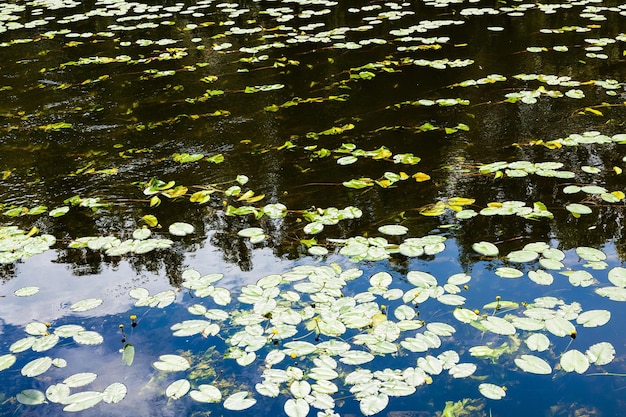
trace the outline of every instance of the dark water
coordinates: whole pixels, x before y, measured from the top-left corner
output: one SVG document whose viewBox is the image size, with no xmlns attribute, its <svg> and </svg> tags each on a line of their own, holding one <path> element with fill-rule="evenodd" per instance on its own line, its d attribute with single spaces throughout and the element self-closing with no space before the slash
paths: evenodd
<svg viewBox="0 0 626 417">
<path fill-rule="evenodd" d="M 455 307 L 431 299 L 418 307 L 421 321 L 450 323 L 457 331 L 429 355 L 452 349 L 478 369 L 471 377 L 454 379 L 445 371 L 408 397 L 393 397 L 380 415 L 436 416 L 450 400 L 476 399 L 479 408 L 445 416 L 619 416 L 623 407 L 623 377 L 598 373 L 623 374 L 623 303 L 598 296 L 594 289 L 611 286 L 607 272 L 623 264 L 624 162 L 624 49 L 626 8 L 617 1 L 550 3 L 494 2 L 277 2 L 43 2 L 3 3 L 0 30 L 0 224 L 54 236 L 57 242 L 45 253 L 1 265 L 0 356 L 22 337 L 27 323 L 79 324 L 104 336 L 104 343 L 89 347 L 65 340 L 48 352 L 18 352 L 16 364 L 0 373 L 0 415 L 64 415 L 61 404 L 20 405 L 15 398 L 23 389 L 45 390 L 76 372 L 96 372 L 99 378 L 85 389 L 101 391 L 113 382 L 123 382 L 129 392 L 120 404 L 100 404 L 83 415 L 218 415 L 283 413 L 283 403 L 292 396 L 286 386 L 276 399 L 254 393 L 263 368 L 262 359 L 245 368 L 222 358 L 236 326 L 225 326 L 220 337 L 172 337 L 171 325 L 194 318 L 185 308 L 201 301 L 181 285 L 184 270 L 225 274 L 219 285 L 231 290 L 234 302 L 223 309 L 234 312 L 240 288 L 270 274 L 284 274 L 296 265 L 338 265 L 365 271 L 342 291 L 347 298 L 368 290 L 370 276 L 384 270 L 392 275 L 395 288 L 409 291 L 408 271 L 430 272 L 442 286 L 453 273 L 471 274 L 464 307 L 479 310 L 497 298 L 531 304 L 536 297 L 551 296 L 589 310 L 610 310 L 611 320 L 599 328 L 576 325 L 576 340 L 546 332 L 552 342 L 547 352 L 530 352 L 523 343 L 530 333 L 520 330 L 510 338 L 460 323 L 452 315 Z M 397 223 L 409 228 L 406 236 L 385 236 L 393 244 L 428 235 L 445 237 L 445 251 L 415 257 L 393 254 L 386 260 L 353 262 L 340 254 L 339 238 L 383 236 L 378 227 Z M 154 215 L 160 225 L 151 227 L 153 237 L 173 240 L 172 246 L 147 253 L 109 256 L 104 251 L 70 247 L 74 238 L 104 236 L 131 239 L 134 230 L 146 226 L 145 215 Z M 189 378 L 193 390 L 201 384 L 215 384 L 227 395 L 247 389 L 258 402 L 245 412 L 228 411 L 221 405 L 166 398 L 165 387 L 178 378 Z M 541 201 L 552 216 L 532 219 L 514 215 L 482 215 L 460 220 L 450 207 L 429 217 L 423 211 L 457 197 L 475 200 L 463 207 L 480 212 L 490 203 L 523 202 L 528 208 Z M 529 281 L 527 272 L 541 268 L 538 262 L 510 263 L 505 255 L 534 242 L 546 242 L 566 255 L 550 286 Z M 568 348 L 584 351 L 598 342 L 610 342 L 617 352 L 611 364 L 591 366 L 583 375 L 559 370 L 559 358 Z M 559 162 L 573 177 L 515 176 L 515 172 L 481 173 L 477 167 L 499 161 Z M 339 365 L 337 384 L 355 368 L 406 369 L 422 356 L 403 349 L 360 366 Z M 352 206 L 362 210 L 362 217 L 342 220 L 314 235 L 303 230 L 316 212 Z M 163 308 L 136 307 L 128 292 L 140 286 L 154 293 L 176 289 L 176 303 Z M 191 358 L 196 370 L 160 374 L 152 365 L 160 355 L 177 353 Z M 65 359 L 69 365 L 31 378 L 19 373 L 24 364 L 42 355 Z M 548 376 L 522 372 L 513 360 L 528 353 L 544 357 L 554 368 Z M 280 202 L 290 210 L 284 218 L 230 214 L 228 206 L 261 208 Z M 493 361 L 469 355 L 471 346 L 506 343 L 523 346 Z M 160 205 L 143 192 L 151 178 L 188 188 L 175 197 L 159 194 Z M 335 397 L 335 411 L 342 415 L 362 414 L 348 389 L 342 385 Z M 384 157 L 364 153 L 351 165 L 338 165 L 343 143 L 365 151 L 389 148 Z M 588 265 L 574 249 L 589 246 L 605 252 L 606 265 Z M 121 324 L 125 324 L 127 342 L 136 346 L 135 362 L 129 367 L 121 361 Z M 477 387 L 483 382 L 507 387 L 506 397 L 498 401 L 482 397 Z M 75 313 L 68 307 L 85 298 L 102 298 L 103 304 L 92 311 Z M 471 248 L 478 241 L 496 243 L 500 257 L 482 257 Z M 249 227 L 261 227 L 268 237 L 256 245 L 236 233 Z M 591 286 L 573 286 L 565 274 L 581 270 L 593 274 Z M 503 279 L 494 274 L 500 266 L 514 267 L 526 275 L 518 279 Z M 176 221 L 192 224 L 194 232 L 181 238 L 167 230 Z M 329 256 L 309 255 L 305 242 L 312 238 L 329 250 Z M 598 192 L 564 192 L 568 185 L 603 187 L 615 200 Z M 238 196 L 224 193 L 241 174 L 249 179 Z M 341 184 L 360 177 L 380 182 L 359 190 Z M 571 135 L 607 138 L 586 143 L 553 142 Z M 17 288 L 39 286 L 39 294 L 24 298 L 13 295 Z M 210 189 L 215 192 L 203 203 L 189 201 L 194 192 Z M 592 209 L 576 218 L 566 207 L 574 202 Z M 422 158 L 414 165 L 393 162 L 404 153 Z M 174 156 L 180 154 L 204 154 L 201 160 L 181 163 Z M 391 312 L 404 301 L 376 299 Z M 302 357 L 295 366 L 311 369 L 312 357 Z M 390 173 L 405 173 L 407 178 L 389 185 Z M 303 326 L 295 337 L 316 342 Z M 524 93 L 537 99 L 516 100 L 507 95 Z M 70 208 L 65 216 L 48 215 L 60 207 Z M 131 330 L 129 315 L 138 315 L 139 325 Z M 262 200 L 239 199 L 248 190 Z M 260 358 L 275 347 L 269 343 L 257 353 Z M 37 206 L 45 206 L 38 215 L 26 213 Z M 522 316 L 524 306 L 511 313 Z"/>
</svg>

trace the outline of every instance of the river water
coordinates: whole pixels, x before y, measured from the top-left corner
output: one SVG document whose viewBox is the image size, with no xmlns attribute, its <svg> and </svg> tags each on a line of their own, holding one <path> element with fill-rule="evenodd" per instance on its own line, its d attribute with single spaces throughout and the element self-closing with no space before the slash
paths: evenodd
<svg viewBox="0 0 626 417">
<path fill-rule="evenodd" d="M 626 299 L 622 222 L 624 218 L 626 7 L 616 1 L 575 1 L 556 3 L 469 1 L 330 1 L 68 2 L 30 0 L 0 4 L 0 334 L 0 415 L 59 415 L 80 410 L 85 415 L 193 415 L 253 413 L 298 415 L 479 416 L 618 416 L 622 407 L 624 340 L 620 321 Z M 270 382 L 269 368 L 284 373 Z M 347 313 L 358 310 L 364 322 Z"/>
</svg>

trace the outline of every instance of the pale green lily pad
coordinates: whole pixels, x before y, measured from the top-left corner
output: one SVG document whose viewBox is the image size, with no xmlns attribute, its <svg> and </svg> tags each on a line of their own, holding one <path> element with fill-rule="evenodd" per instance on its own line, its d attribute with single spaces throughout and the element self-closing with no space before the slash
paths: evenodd
<svg viewBox="0 0 626 417">
<path fill-rule="evenodd" d="M 93 407 L 102 401 L 104 396 L 103 393 L 95 391 L 84 391 L 71 395 L 65 399 L 64 404 L 68 404 L 64 407 L 63 411 L 69 412 L 73 412 L 82 411 Z"/>
<path fill-rule="evenodd" d="M 175 400 L 181 398 L 186 395 L 189 391 L 191 387 L 190 382 L 186 379 L 180 379 L 173 382 L 166 388 L 165 393 L 167 397 Z"/>
<path fill-rule="evenodd" d="M 576 247 L 576 253 L 583 259 L 591 262 L 596 261 L 602 261 L 606 260 L 606 254 L 599 250 L 594 248 L 588 247 Z"/>
<path fill-rule="evenodd" d="M 178 355 L 167 354 L 159 356 L 159 361 L 154 362 L 153 365 L 158 370 L 166 372 L 171 372 L 184 371 L 190 367 L 189 361 L 185 358 Z"/>
<path fill-rule="evenodd" d="M 619 286 L 621 287 L 604 287 L 595 289 L 595 292 L 599 295 L 610 299 L 614 301 L 626 301 L 626 288 Z"/>
<path fill-rule="evenodd" d="M 529 271 L 528 274 L 529 278 L 534 282 L 540 285 L 551 285 L 553 282 L 553 276 L 549 273 L 543 270 L 537 270 L 535 271 Z"/>
<path fill-rule="evenodd" d="M 302 398 L 290 398 L 285 402 L 284 407 L 285 414 L 289 417 L 306 417 L 309 413 L 310 407 L 308 403 Z M 293 382 L 297 383 L 298 381 Z"/>
<path fill-rule="evenodd" d="M 525 342 L 530 350 L 535 351 L 539 351 L 539 352 L 547 350 L 549 348 L 550 344 L 548 337 L 541 333 L 534 333 L 527 338 Z"/>
<path fill-rule="evenodd" d="M 0 357 L 0 371 L 10 368 L 16 361 L 16 357 L 15 355 L 10 353 L 11 354 L 5 354 L 1 356 Z"/>
<path fill-rule="evenodd" d="M 37 405 L 45 403 L 46 398 L 44 393 L 38 390 L 32 389 L 26 389 L 17 394 L 16 398 L 19 403 L 26 405 Z"/>
<path fill-rule="evenodd" d="M 40 288 L 36 286 L 26 286 L 28 287 L 23 287 L 14 291 L 14 294 L 19 297 L 26 297 L 31 296 L 38 293 L 40 290 Z"/>
<path fill-rule="evenodd" d="M 365 416 L 370 416 L 376 414 L 380 412 L 386 408 L 389 402 L 389 397 L 385 394 L 380 393 L 378 394 L 373 394 L 361 399 L 359 404 L 360 410 Z"/>
<path fill-rule="evenodd" d="M 73 340 L 77 343 L 87 345 L 96 345 L 101 344 L 104 340 L 103 336 L 98 333 L 94 331 L 80 331 L 73 335 Z"/>
<path fill-rule="evenodd" d="M 225 399 L 223 404 L 224 408 L 228 410 L 239 411 L 247 409 L 253 406 L 257 402 L 254 398 L 248 397 L 249 393 L 248 391 L 241 391 L 231 395 Z"/>
<path fill-rule="evenodd" d="M 499 252 L 498 247 L 493 244 L 489 242 L 481 241 L 483 242 L 474 243 L 471 248 L 478 253 L 484 256 L 488 256 L 493 257 L 498 256 Z"/>
<path fill-rule="evenodd" d="M 611 317 L 610 311 L 606 310 L 589 310 L 582 313 L 576 318 L 576 322 L 584 327 L 598 327 L 608 323 Z"/>
<path fill-rule="evenodd" d="M 596 365 L 601 366 L 608 364 L 614 359 L 616 351 L 612 344 L 608 342 L 600 342 L 589 347 L 585 354 L 589 360 L 589 362 Z"/>
<path fill-rule="evenodd" d="M 517 366 L 524 371 L 529 373 L 540 374 L 550 374 L 552 370 L 551 366 L 544 360 L 536 356 L 532 355 L 522 355 L 517 358 L 516 357 L 514 361 Z"/>
<path fill-rule="evenodd" d="M 183 222 L 175 222 L 170 225 L 168 229 L 170 233 L 170 234 L 181 237 L 184 236 L 194 233 L 195 229 L 191 224 Z"/>
<path fill-rule="evenodd" d="M 113 404 L 118 403 L 123 400 L 126 396 L 128 391 L 126 385 L 116 382 L 111 384 L 106 387 L 102 394 L 103 394 L 102 401 L 109 404 Z"/>
<path fill-rule="evenodd" d="M 202 384 L 198 386 L 197 390 L 191 390 L 188 395 L 194 400 L 199 402 L 208 403 L 213 403 L 221 401 L 222 395 L 218 388 L 212 385 L 208 384 Z M 187 384 L 176 382 L 177 384 L 176 389 L 183 389 Z"/>
<path fill-rule="evenodd" d="M 539 254 L 537 252 L 526 250 L 519 250 L 511 252 L 507 255 L 507 259 L 511 262 L 523 263 L 527 262 L 531 262 L 538 258 Z"/>
<path fill-rule="evenodd" d="M 494 316 L 490 316 L 485 319 L 480 321 L 481 325 L 487 330 L 497 334 L 506 335 L 513 335 L 516 333 L 516 329 L 511 323 L 504 319 L 500 317 Z"/>
<path fill-rule="evenodd" d="M 523 276 L 523 272 L 514 268 L 508 267 L 500 267 L 496 269 L 495 274 L 503 278 L 519 278 Z"/>
<path fill-rule="evenodd" d="M 83 373 L 78 373 L 66 378 L 62 383 L 69 387 L 74 388 L 81 387 L 88 384 L 92 382 L 97 378 L 97 374 L 89 372 Z"/>
<path fill-rule="evenodd" d="M 566 206 L 566 209 L 572 213 L 578 215 L 582 215 L 591 214 L 592 210 L 587 206 L 581 204 L 575 203 L 571 203 Z"/>
<path fill-rule="evenodd" d="M 82 312 L 91 310 L 99 306 L 103 303 L 103 299 L 93 298 L 88 298 L 90 299 L 85 299 L 75 303 L 70 306 L 70 310 L 74 312 Z"/>
<path fill-rule="evenodd" d="M 608 273 L 608 280 L 616 286 L 626 288 L 626 268 L 622 267 L 613 267 Z"/>
<path fill-rule="evenodd" d="M 561 357 L 560 361 L 561 367 L 564 371 L 569 372 L 575 371 L 576 373 L 581 374 L 585 372 L 589 367 L 589 361 L 587 357 L 578 350 L 573 349 L 564 353 Z"/>
<path fill-rule="evenodd" d="M 52 358 L 46 356 L 46 357 L 37 358 L 27 363 L 21 370 L 21 374 L 28 377 L 34 377 L 42 374 L 46 372 L 52 365 Z"/>
<path fill-rule="evenodd" d="M 404 226 L 400 225 L 386 225 L 378 227 L 378 230 L 380 233 L 388 235 L 397 236 L 406 234 L 408 232 L 408 228 Z"/>
<path fill-rule="evenodd" d="M 506 391 L 501 387 L 494 384 L 488 383 L 481 383 L 478 388 L 481 394 L 485 397 L 494 400 L 499 400 L 506 396 Z"/>
<path fill-rule="evenodd" d="M 45 393 L 48 400 L 55 403 L 63 403 L 70 395 L 70 387 L 62 383 L 52 385 L 47 388 Z"/>
</svg>

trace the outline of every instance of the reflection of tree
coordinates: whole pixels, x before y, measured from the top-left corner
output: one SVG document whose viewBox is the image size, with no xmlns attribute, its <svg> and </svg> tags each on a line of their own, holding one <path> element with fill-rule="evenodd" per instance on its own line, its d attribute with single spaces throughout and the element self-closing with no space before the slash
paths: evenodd
<svg viewBox="0 0 626 417">
<path fill-rule="evenodd" d="M 420 6 L 414 20 L 386 21 L 371 31 L 350 31 L 342 41 L 358 41 L 377 36 L 392 42 L 353 51 L 330 48 L 328 44 L 296 43 L 251 54 L 238 52 L 240 47 L 263 45 L 267 34 L 282 42 L 299 33 L 309 20 L 297 15 L 301 7 L 290 2 L 295 14 L 291 29 L 277 29 L 275 18 L 259 12 L 275 2 L 244 2 L 252 11 L 234 20 L 239 27 L 263 26 L 262 35 L 230 35 L 218 24 L 180 32 L 179 28 L 195 21 L 189 16 L 174 16 L 175 24 L 151 32 L 131 31 L 119 37 L 131 45 L 102 41 L 66 47 L 61 43 L 50 43 L 49 53 L 41 54 L 44 44 L 23 45 L 19 59 L 11 48 L 5 48 L 7 61 L 38 57 L 37 71 L 25 71 L 14 86 L 14 100 L 2 105 L 8 119 L 24 128 L 7 134 L 2 143 L 0 164 L 16 172 L 1 182 L 0 197 L 17 205 L 45 204 L 54 209 L 74 194 L 113 202 L 113 207 L 93 212 L 85 208 L 72 208 L 71 213 L 58 219 L 38 218 L 38 227 L 59 237 L 57 262 L 70 264 L 74 274 L 95 274 L 119 261 L 95 251 L 63 248 L 74 237 L 112 234 L 126 240 L 145 214 L 154 214 L 165 228 L 174 221 L 188 221 L 196 227 L 195 235 L 177 240 L 173 249 L 125 258 L 137 273 L 165 271 L 173 285 L 179 283 L 186 252 L 194 252 L 209 244 L 221 251 L 225 261 L 251 271 L 253 245 L 236 233 L 243 228 L 261 225 L 269 236 L 265 243 L 280 257 L 298 258 L 305 250 L 297 241 L 306 237 L 297 212 L 281 220 L 223 215 L 223 201 L 238 207 L 246 203 L 218 194 L 203 206 L 190 203 L 185 197 L 150 208 L 139 188 L 130 184 L 156 178 L 187 186 L 226 182 L 243 173 L 251 178 L 245 188 L 266 196 L 258 205 L 282 202 L 292 211 L 353 205 L 363 209 L 363 218 L 329 226 L 317 237 L 318 241 L 360 235 L 374 236 L 379 225 L 401 222 L 409 227 L 411 237 L 435 233 L 442 220 L 455 224 L 455 218 L 424 218 L 416 213 L 419 207 L 452 197 L 475 197 L 477 211 L 490 202 L 516 200 L 544 202 L 556 217 L 535 222 L 515 217 L 478 217 L 458 222 L 459 226 L 448 233 L 457 239 L 462 262 L 466 267 L 477 259 L 470 246 L 478 240 L 501 241 L 503 251 L 534 241 L 558 241 L 562 247 L 595 246 L 621 239 L 622 205 L 594 207 L 594 214 L 575 219 L 563 207 L 584 197 L 561 193 L 567 180 L 537 177 L 496 179 L 476 174 L 475 165 L 501 160 L 558 161 L 577 173 L 577 182 L 606 184 L 609 191 L 622 190 L 621 178 L 610 171 L 622 163 L 618 145 L 594 145 L 551 150 L 538 146 L 511 146 L 537 139 L 549 140 L 594 128 L 606 119 L 576 113 L 585 106 L 599 103 L 607 98 L 602 90 L 584 86 L 587 100 L 540 98 L 537 104 L 503 103 L 506 92 L 537 89 L 542 83 L 512 79 L 516 73 L 568 75 L 580 81 L 608 78 L 624 79 L 624 70 L 609 63 L 578 63 L 585 55 L 581 47 L 559 56 L 526 53 L 525 48 L 546 42 L 539 29 L 564 26 L 577 14 L 570 10 L 550 16 L 529 11 L 521 20 L 503 16 L 466 18 L 463 25 L 436 30 L 423 36 L 449 35 L 452 39 L 441 48 L 399 52 L 389 30 L 430 18 L 440 18 L 438 10 Z M 348 142 L 368 151 L 386 145 L 394 154 L 408 152 L 423 158 L 416 167 L 362 158 L 350 167 L 337 166 L 335 156 L 317 159 L 311 155 L 321 149 L 335 149 Z M 433 180 L 421 184 L 409 179 L 386 190 L 377 186 L 363 190 L 350 190 L 339 184 L 358 177 L 380 178 L 386 172 L 427 172 Z M 176 39 L 187 55 L 177 60 L 157 59 L 168 47 L 143 48 L 133 43 L 145 36 Z M 429 59 L 473 58 L 474 66 L 442 70 L 398 63 L 402 58 Z M 60 67 L 62 63 L 93 55 L 114 57 L 123 53 L 146 62 Z M 319 20 L 331 28 L 360 26 L 362 17 L 338 6 Z M 224 153 L 224 163 L 177 164 L 170 159 L 173 152 Z M 460 97 L 472 104 L 447 108 L 397 104 L 405 101 Z M 507 76 L 508 82 L 469 88 L 446 88 L 461 81 L 483 77 L 493 72 Z M 395 62 L 369 80 L 350 80 L 354 68 L 383 61 Z M 602 109 L 613 121 L 596 129 L 619 132 L 623 109 Z M 427 122 L 440 128 L 466 123 L 471 130 L 447 134 L 442 129 L 425 133 L 417 128 Z M 117 19 L 104 17 L 91 26 L 85 22 L 72 24 L 72 30 L 104 30 Z M 264 107 L 284 104 L 295 97 L 323 99 L 318 103 L 307 103 L 271 112 Z M 72 129 L 56 132 L 36 131 L 33 127 L 62 121 L 73 123 Z M 315 136 L 310 134 L 351 122 L 356 128 L 338 135 Z M 243 92 L 247 86 L 282 83 L 280 90 L 249 94 Z M 93 169 L 119 168 L 117 175 L 77 172 L 93 163 Z M 235 44 L 229 53 L 219 53 L 210 46 L 219 40 Z M 172 77 L 148 78 L 145 70 L 175 70 Z M 603 169 L 602 174 L 591 176 L 579 171 L 584 164 Z M 506 28 L 504 34 L 484 32 L 490 21 Z M 230 117 L 193 117 L 222 109 L 230 112 Z M 208 89 L 223 90 L 225 94 L 194 101 Z M 573 45 L 590 35 L 573 33 L 569 39 Z M 84 80 L 107 76 L 100 84 L 83 85 Z M 14 275 L 15 266 L 3 266 L 2 277 Z M 295 150 L 276 149 L 288 140 L 295 144 Z M 213 19 L 226 19 L 225 13 L 211 9 Z M 346 93 L 348 101 L 322 101 Z M 616 31 L 622 25 L 615 15 L 609 19 Z M 31 218 L 14 220 L 29 228 Z M 201 50 L 192 38 L 203 38 Z M 267 54 L 262 63 L 250 60 Z M 168 238 L 164 229 L 154 232 Z"/>
</svg>

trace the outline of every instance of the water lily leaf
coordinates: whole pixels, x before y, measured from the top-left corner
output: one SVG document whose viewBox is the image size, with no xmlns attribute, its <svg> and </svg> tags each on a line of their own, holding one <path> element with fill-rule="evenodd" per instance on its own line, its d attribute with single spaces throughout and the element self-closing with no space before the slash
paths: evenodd
<svg viewBox="0 0 626 417">
<path fill-rule="evenodd" d="M 545 271 L 540 269 L 540 270 L 533 271 L 529 271 L 528 274 L 529 278 L 534 282 L 540 285 L 551 285 L 553 282 L 553 276 L 549 273 Z"/>
<path fill-rule="evenodd" d="M 58 383 L 60 384 L 56 384 L 49 386 L 46 390 L 46 398 L 50 401 L 56 403 L 64 403 L 70 395 L 70 387 L 62 383 Z"/>
<path fill-rule="evenodd" d="M 606 254 L 599 250 L 594 248 L 586 247 L 576 247 L 576 253 L 583 259 L 591 262 L 594 261 L 602 261 L 606 259 Z"/>
<path fill-rule="evenodd" d="M 134 360 L 135 353 L 135 349 L 133 345 L 129 343 L 126 343 L 123 348 L 122 353 L 122 362 L 128 366 L 131 366 Z"/>
<path fill-rule="evenodd" d="M 451 367 L 448 371 L 450 375 L 454 378 L 463 378 L 473 375 L 477 368 L 476 364 L 468 363 L 460 363 L 462 364 L 457 364 Z"/>
<path fill-rule="evenodd" d="M 99 306 L 103 303 L 103 299 L 92 298 L 88 298 L 90 299 L 85 299 L 71 305 L 70 310 L 74 312 L 82 312 L 91 310 Z"/>
<path fill-rule="evenodd" d="M 400 225 L 386 225 L 384 226 L 380 226 L 378 229 L 379 232 L 383 234 L 396 236 L 405 234 L 408 232 L 408 228 L 404 226 Z"/>
<path fill-rule="evenodd" d="M 98 333 L 94 331 L 80 331 L 72 336 L 74 341 L 77 343 L 87 345 L 96 345 L 101 344 L 104 340 L 103 336 Z"/>
<path fill-rule="evenodd" d="M 274 204 L 268 204 L 263 207 L 263 212 L 269 217 L 273 219 L 284 218 L 287 214 L 287 207 L 283 204 L 278 203 Z"/>
<path fill-rule="evenodd" d="M 584 327 L 597 327 L 601 326 L 605 324 L 611 319 L 611 315 L 610 311 L 606 310 L 589 310 L 582 313 L 577 317 L 576 322 Z"/>
<path fill-rule="evenodd" d="M 195 229 L 191 224 L 183 222 L 175 222 L 169 226 L 169 233 L 176 236 L 185 236 L 194 233 Z"/>
<path fill-rule="evenodd" d="M 436 298 L 439 302 L 446 305 L 459 306 L 463 305 L 465 303 L 466 299 L 465 297 L 455 294 L 442 294 Z"/>
<path fill-rule="evenodd" d="M 488 383 L 481 383 L 478 388 L 481 394 L 487 398 L 495 400 L 498 400 L 506 396 L 506 391 L 501 387 L 494 384 Z"/>
<path fill-rule="evenodd" d="M 351 156 L 345 156 L 338 159 L 336 160 L 337 164 L 342 165 L 349 165 L 354 163 L 358 161 L 358 158 L 354 156 L 350 155 Z"/>
<path fill-rule="evenodd" d="M 514 361 L 517 366 L 524 371 L 529 373 L 540 374 L 550 374 L 552 370 L 551 366 L 544 360 L 536 356 L 532 355 L 522 355 L 517 358 L 516 357 Z"/>
<path fill-rule="evenodd" d="M 464 323 L 471 323 L 471 322 L 479 319 L 480 317 L 473 311 L 469 309 L 460 307 L 453 310 L 453 314 L 456 319 Z"/>
<path fill-rule="evenodd" d="M 26 297 L 31 296 L 38 293 L 40 289 L 36 286 L 26 286 L 28 287 L 23 287 L 14 291 L 14 294 L 19 297 Z"/>
<path fill-rule="evenodd" d="M 123 383 L 115 382 L 106 387 L 102 394 L 102 401 L 106 403 L 113 404 L 118 403 L 124 399 L 127 393 L 127 387 Z"/>
<path fill-rule="evenodd" d="M 359 404 L 360 410 L 365 416 L 370 416 L 376 414 L 380 412 L 386 408 L 389 402 L 389 397 L 385 394 L 379 393 L 381 394 L 371 395 L 362 399 Z"/>
<path fill-rule="evenodd" d="M 556 316 L 545 320 L 545 326 L 548 331 L 557 336 L 562 337 L 569 336 L 575 331 L 575 327 L 572 323 L 560 316 Z"/>
<path fill-rule="evenodd" d="M 321 222 L 315 221 L 306 225 L 303 230 L 305 234 L 318 234 L 323 231 L 325 225 Z"/>
<path fill-rule="evenodd" d="M 547 350 L 549 348 L 550 344 L 548 337 L 541 333 L 534 333 L 527 338 L 525 342 L 530 350 L 535 351 L 539 351 L 539 352 Z"/>
<path fill-rule="evenodd" d="M 431 375 L 438 375 L 442 372 L 443 368 L 442 362 L 438 358 L 428 355 L 424 357 L 419 357 L 417 361 L 417 366 L 421 369 L 427 373 Z"/>
<path fill-rule="evenodd" d="M 171 372 L 184 371 L 190 367 L 189 361 L 185 358 L 181 356 L 177 355 L 169 354 L 159 356 L 159 361 L 154 362 L 153 365 L 156 369 L 166 372 Z"/>
<path fill-rule="evenodd" d="M 92 391 L 84 391 L 71 395 L 65 399 L 64 403 L 67 404 L 62 410 L 68 412 L 73 412 L 82 411 L 93 407 L 99 403 L 103 400 L 104 394 L 100 392 Z"/>
<path fill-rule="evenodd" d="M 567 271 L 569 282 L 574 286 L 587 287 L 594 284 L 595 280 L 592 274 L 586 271 L 575 271 L 573 272 Z"/>
<path fill-rule="evenodd" d="M 27 324 L 25 328 L 25 332 L 30 335 L 36 336 L 45 335 L 48 333 L 48 327 L 45 323 L 37 322 L 31 322 Z"/>
<path fill-rule="evenodd" d="M 16 356 L 13 354 L 6 354 L 0 356 L 0 371 L 10 368 L 16 361 Z"/>
<path fill-rule="evenodd" d="M 206 384 L 199 385 L 197 390 L 191 390 L 188 395 L 194 400 L 199 402 L 208 403 L 212 403 L 219 402 L 222 397 L 221 393 L 218 388 L 212 385 Z M 186 384 L 181 382 L 176 386 L 179 388 L 185 388 Z M 175 381 L 172 385 L 179 382 Z M 180 387 L 177 386 L 180 385 Z"/>
<path fill-rule="evenodd" d="M 610 282 L 619 287 L 626 287 L 626 268 L 622 267 L 615 267 L 608 271 L 608 278 Z"/>
<path fill-rule="evenodd" d="M 523 272 L 514 268 L 506 267 L 500 267 L 496 269 L 495 274 L 503 278 L 519 278 L 523 276 Z"/>
<path fill-rule="evenodd" d="M 46 357 L 37 358 L 29 362 L 22 368 L 21 372 L 22 376 L 33 377 L 40 375 L 44 373 L 49 369 L 52 364 L 52 358 L 46 356 Z"/>
<path fill-rule="evenodd" d="M 573 349 L 566 352 L 561 356 L 560 363 L 563 370 L 567 372 L 574 372 L 581 374 L 585 372 L 589 367 L 589 361 L 587 357 L 578 350 Z"/>
<path fill-rule="evenodd" d="M 489 316 L 485 319 L 480 321 L 481 325 L 487 330 L 497 334 L 506 335 L 512 335 L 516 333 L 516 329 L 511 323 L 504 319 L 500 317 L 496 316 Z"/>
<path fill-rule="evenodd" d="M 285 402 L 284 407 L 285 414 L 289 417 L 305 417 L 308 415 L 310 408 L 309 404 L 302 398 L 296 398 L 294 399 L 289 399 Z M 294 383 L 298 383 L 300 381 L 294 381 Z"/>
<path fill-rule="evenodd" d="M 512 251 L 507 255 L 507 259 L 512 262 L 516 262 L 520 263 L 529 262 L 533 261 L 538 258 L 539 254 L 537 252 L 525 250 L 519 250 L 517 251 Z"/>
<path fill-rule="evenodd" d="M 592 210 L 588 207 L 584 205 L 576 203 L 571 203 L 566 206 L 566 209 L 570 212 L 575 215 L 580 215 L 591 214 Z"/>
<path fill-rule="evenodd" d="M 97 378 L 97 374 L 89 372 L 84 373 L 78 373 L 66 378 L 62 383 L 69 387 L 72 388 L 80 387 L 88 384 L 92 382 Z"/>
<path fill-rule="evenodd" d="M 144 227 L 139 229 L 134 230 L 132 235 L 134 239 L 139 240 L 143 240 L 148 239 L 151 235 L 152 233 L 150 229 Z"/>
<path fill-rule="evenodd" d="M 341 358 L 338 360 L 341 362 L 348 365 L 360 365 L 372 361 L 375 357 L 371 353 L 363 351 L 351 350 L 340 354 Z"/>
<path fill-rule="evenodd" d="M 428 273 L 420 271 L 409 271 L 406 277 L 409 282 L 415 286 L 421 288 L 426 288 L 436 286 L 437 282 L 436 278 L 432 275 Z"/>
<path fill-rule="evenodd" d="M 614 301 L 626 301 L 626 288 L 622 287 L 604 287 L 595 289 L 595 292 L 599 295 L 610 299 Z"/>
<path fill-rule="evenodd" d="M 239 411 L 247 409 L 253 406 L 257 401 L 253 398 L 248 397 L 249 391 L 240 391 L 226 398 L 223 405 L 225 409 Z"/>
<path fill-rule="evenodd" d="M 189 391 L 191 387 L 190 382 L 186 379 L 180 379 L 175 381 L 168 385 L 166 389 L 165 393 L 167 397 L 175 400 L 179 399 L 186 395 Z"/>
<path fill-rule="evenodd" d="M 481 241 L 483 242 L 474 243 L 471 248 L 476 252 L 484 256 L 488 256 L 493 257 L 498 256 L 499 252 L 498 247 L 493 244 L 489 242 Z"/>
<path fill-rule="evenodd" d="M 38 390 L 32 389 L 26 389 L 17 394 L 16 398 L 19 403 L 26 405 L 34 405 L 43 404 L 46 398 L 44 393 Z"/>
<path fill-rule="evenodd" d="M 591 346 L 585 353 L 590 363 L 600 366 L 608 364 L 614 359 L 616 351 L 612 344 L 608 342 L 601 342 Z"/>
</svg>

